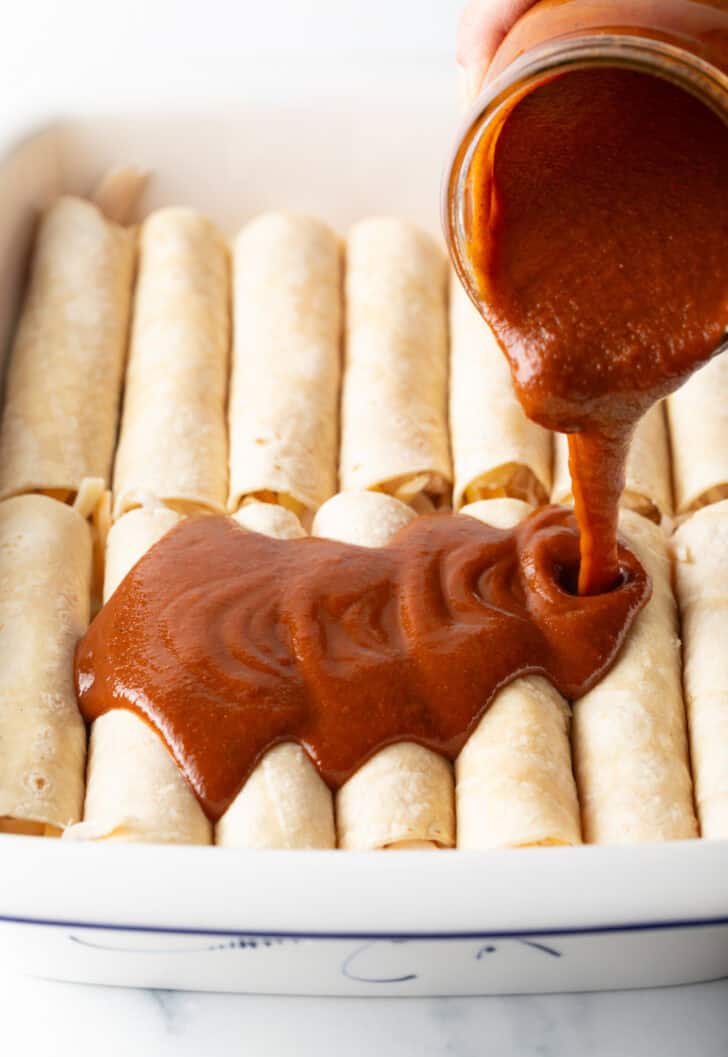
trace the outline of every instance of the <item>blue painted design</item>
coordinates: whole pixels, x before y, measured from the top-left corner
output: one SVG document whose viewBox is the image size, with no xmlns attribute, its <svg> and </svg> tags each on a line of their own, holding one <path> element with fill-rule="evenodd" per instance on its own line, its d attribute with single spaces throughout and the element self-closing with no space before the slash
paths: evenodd
<svg viewBox="0 0 728 1057">
<path fill-rule="evenodd" d="M 342 963 L 341 972 L 344 977 L 355 982 L 379 984 L 387 984 L 409 982 L 417 979 L 416 972 L 394 977 L 381 977 L 363 976 L 356 974 L 353 970 L 354 964 L 359 957 L 383 942 L 379 940 L 374 940 L 358 946 Z M 409 942 L 405 940 L 392 940 L 387 942 L 403 944 Z"/>
<path fill-rule="evenodd" d="M 261 936 L 239 935 L 216 943 L 185 947 L 131 947 L 100 943 L 71 933 L 67 938 L 73 944 L 97 951 L 126 954 L 159 955 L 165 956 L 215 953 L 223 951 L 240 950 L 252 951 L 303 942 L 299 936 Z M 402 983 L 417 980 L 419 973 L 410 972 L 395 976 L 372 975 L 370 970 L 365 976 L 356 969 L 357 962 L 371 951 L 386 944 L 417 944 L 429 941 L 418 939 L 405 940 L 394 937 L 371 939 L 355 948 L 341 963 L 341 972 L 344 977 L 356 982 L 379 984 Z M 511 941 L 541 952 L 549 956 L 558 958 L 562 957 L 561 952 L 550 946 L 521 938 L 513 937 Z M 488 942 L 477 949 L 474 959 L 479 961 L 486 955 L 498 953 L 500 947 Z"/>
<path fill-rule="evenodd" d="M 497 948 L 490 944 L 481 947 L 477 952 L 475 956 L 476 960 L 480 960 L 484 955 L 497 952 Z"/>
<path fill-rule="evenodd" d="M 181 954 L 196 954 L 238 949 L 253 950 L 291 943 L 295 944 L 301 942 L 300 937 L 280 937 L 276 936 L 252 937 L 243 936 L 235 937 L 227 941 L 198 947 L 174 948 L 165 947 L 157 948 L 144 948 L 124 947 L 102 944 L 73 935 L 68 935 L 68 941 L 83 947 L 106 952 L 142 954 L 162 954 L 166 955 Z"/>
<path fill-rule="evenodd" d="M 550 956 L 558 958 L 562 957 L 562 953 L 554 948 L 541 943 L 531 941 L 517 937 L 508 937 L 512 940 L 525 946 L 539 951 Z M 479 948 L 475 956 L 476 960 L 481 960 L 485 954 L 498 953 L 498 947 L 489 943 Z"/>
<path fill-rule="evenodd" d="M 412 939 L 407 940 L 399 939 L 378 939 L 366 942 L 356 947 L 341 963 L 341 974 L 346 978 L 358 983 L 384 984 L 403 983 L 418 979 L 419 974 L 413 971 L 394 976 L 390 975 L 381 975 L 376 972 L 376 958 L 366 958 L 372 951 L 381 950 L 394 944 L 406 944 L 411 950 L 412 959 L 415 959 L 423 942 L 427 941 Z M 560 958 L 563 954 L 555 948 L 541 943 L 531 941 L 518 937 L 513 937 L 502 942 L 517 944 L 550 957 Z M 475 953 L 475 960 L 480 961 L 484 956 L 497 953 L 502 949 L 503 943 L 495 944 L 490 942 L 478 947 Z M 367 966 L 366 972 L 361 965 L 363 960 Z"/>
<path fill-rule="evenodd" d="M 520 940 L 520 942 L 526 946 L 539 950 L 551 956 L 559 958 L 562 957 L 562 953 L 554 948 L 537 942 L 526 940 Z"/>
</svg>

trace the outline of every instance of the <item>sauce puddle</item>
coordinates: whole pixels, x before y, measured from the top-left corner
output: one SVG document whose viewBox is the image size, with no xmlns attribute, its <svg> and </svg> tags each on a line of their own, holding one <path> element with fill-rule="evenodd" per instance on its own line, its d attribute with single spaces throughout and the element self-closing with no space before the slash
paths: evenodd
<svg viewBox="0 0 728 1057">
<path fill-rule="evenodd" d="M 467 516 L 438 514 L 417 518 L 385 548 L 370 549 L 317 538 L 281 541 L 245 531 L 231 519 L 201 515 L 180 524 L 139 561 L 99 613 L 77 649 L 76 667 L 81 711 L 89 722 L 115 706 L 133 709 L 160 733 L 211 819 L 219 818 L 265 751 L 277 742 L 295 740 L 303 746 L 328 784 L 336 789 L 380 747 L 411 739 L 454 759 L 497 690 L 521 674 L 541 672 L 568 698 L 584 693 L 612 663 L 633 619 L 650 594 L 649 580 L 633 553 L 620 547 L 622 585 L 605 595 L 581 598 L 567 589 L 578 565 L 578 534 L 572 514 L 554 506 L 535 513 L 512 531 L 498 530 Z"/>
</svg>

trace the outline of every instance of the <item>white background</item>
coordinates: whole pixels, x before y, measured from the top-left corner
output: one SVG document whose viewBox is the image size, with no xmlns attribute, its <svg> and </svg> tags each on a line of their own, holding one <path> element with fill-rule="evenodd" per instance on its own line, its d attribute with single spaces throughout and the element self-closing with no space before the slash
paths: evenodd
<svg viewBox="0 0 728 1057">
<path fill-rule="evenodd" d="M 474 999 L 398 1000 L 286 999 L 89 988 L 20 978 L 4 962 L 0 951 L 0 1053 L 33 1057 L 113 1057 L 140 1054 L 210 1057 L 241 1052 L 253 1057 L 353 1055 L 474 1057 L 481 1054 L 556 1057 L 656 1055 L 663 1057 L 724 1057 L 728 1052 L 728 982 L 661 991 L 615 994 Z M 402 91 L 408 91 L 408 71 L 425 69 L 448 92 L 455 92 L 453 45 L 459 0 L 120 0 L 5 0 L 0 35 L 0 125 L 22 125 L 26 115 L 50 115 L 137 98 L 153 104 L 165 100 L 285 95 L 293 91 L 310 98 L 389 91 L 391 72 L 400 72 Z M 278 70 L 283 55 L 287 73 L 282 82 Z"/>
</svg>

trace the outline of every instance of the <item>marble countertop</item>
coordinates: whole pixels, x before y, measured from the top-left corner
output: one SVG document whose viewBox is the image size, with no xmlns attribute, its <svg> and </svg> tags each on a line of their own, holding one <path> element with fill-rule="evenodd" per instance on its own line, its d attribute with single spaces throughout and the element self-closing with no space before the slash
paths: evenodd
<svg viewBox="0 0 728 1057">
<path fill-rule="evenodd" d="M 256 1057 L 320 1057 L 335 1053 L 350 1057 L 436 1057 L 479 1057 L 486 1052 L 499 1057 L 628 1057 L 724 1057 L 728 1052 L 728 980 L 681 988 L 598 994 L 431 999 L 329 999 L 243 996 L 93 987 L 29 979 L 14 974 L 0 957 L 0 982 L 3 1052 L 39 1057 L 127 1057 L 144 1053 L 160 1057 L 215 1057 L 243 1053 Z"/>
<path fill-rule="evenodd" d="M 472 999 L 325 999 L 240 996 L 87 987 L 19 977 L 0 954 L 2 1053 L 67 1057 L 126 1057 L 133 1054 L 215 1057 L 231 1053 L 270 1057 L 324 1055 L 402 1057 L 430 1055 L 520 1057 L 602 1057 L 658 1054 L 662 1057 L 724 1057 L 728 1052 L 728 981 L 659 991 Z M 299 84 L 302 64 L 311 92 L 344 91 L 354 68 L 370 91 L 376 91 L 377 69 L 423 63 L 450 82 L 455 22 L 462 0 L 398 0 L 397 4 L 362 4 L 355 0 L 278 0 L 274 4 L 234 3 L 230 0 L 129 0 L 110 19 L 107 7 L 92 0 L 26 0 L 5 9 L 0 45 L 0 89 L 11 121 L 24 111 L 62 112 L 64 105 L 111 97 L 120 99 L 156 84 L 156 99 L 205 93 L 240 97 L 252 86 L 261 88 L 267 54 L 291 55 L 291 77 Z M 269 91 L 285 90 L 276 80 Z M 209 83 L 214 69 L 217 88 Z"/>
</svg>

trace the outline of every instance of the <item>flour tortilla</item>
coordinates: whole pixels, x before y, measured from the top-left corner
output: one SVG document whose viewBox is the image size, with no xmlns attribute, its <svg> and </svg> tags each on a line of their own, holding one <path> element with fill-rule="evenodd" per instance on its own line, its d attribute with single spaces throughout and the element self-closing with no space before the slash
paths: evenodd
<svg viewBox="0 0 728 1057">
<path fill-rule="evenodd" d="M 342 395 L 342 430 L 340 460 L 340 486 L 342 490 L 378 490 L 410 503 L 423 493 L 437 505 L 447 505 L 452 478 L 447 421 L 447 272 L 444 255 L 438 245 L 411 224 L 392 218 L 372 218 L 355 224 L 347 239 L 346 299 L 347 305 L 345 365 Z"/>
<path fill-rule="evenodd" d="M 377 493 L 362 491 L 342 492 L 330 499 L 320 508 L 313 522 L 312 535 L 334 539 L 362 546 L 385 546 L 398 531 L 414 520 L 417 515 L 412 507 L 393 498 Z"/>
<path fill-rule="evenodd" d="M 108 533 L 106 549 L 103 601 L 107 601 L 130 570 L 144 555 L 148 550 L 183 519 L 179 513 L 153 501 L 143 507 L 136 508 L 126 514 L 112 525 Z"/>
<path fill-rule="evenodd" d="M 298 516 L 310 516 L 336 489 L 341 318 L 341 257 L 337 237 L 327 226 L 311 217 L 269 212 L 255 219 L 240 231 L 234 247 L 234 343 L 229 415 L 230 443 L 230 474 L 229 511 L 234 512 L 246 498 L 260 499 L 288 507 Z"/>
<path fill-rule="evenodd" d="M 526 501 L 512 498 L 494 498 L 482 500 L 467 504 L 460 509 L 461 514 L 473 517 L 497 528 L 510 529 L 534 511 L 534 507 Z"/>
<path fill-rule="evenodd" d="M 573 704 L 573 754 L 581 807 L 584 840 L 590 843 L 615 844 L 691 838 L 697 835 L 682 688 L 681 655 L 676 606 L 671 587 L 671 569 L 666 538 L 658 526 L 631 511 L 622 511 L 619 527 L 652 579 L 653 596 L 637 618 L 612 670 L 588 693 Z"/>
<path fill-rule="evenodd" d="M 332 795 L 303 749 L 295 743 L 284 743 L 274 747 L 267 752 L 216 827 L 215 842 L 221 846 L 265 849 L 333 849 L 336 843 Z"/>
<path fill-rule="evenodd" d="M 108 486 L 117 426 L 118 411 L 130 313 L 135 249 L 135 232 L 107 220 L 93 203 L 66 195 L 52 205 L 41 220 L 33 257 L 29 285 L 9 362 L 5 407 L 0 428 L 0 498 L 28 492 L 43 492 L 63 501 L 72 500 L 87 478 L 100 478 Z"/>
<path fill-rule="evenodd" d="M 408 741 L 384 748 L 365 763 L 339 790 L 336 796 L 336 822 L 339 847 L 349 850 L 397 849 L 454 847 L 455 828 L 452 766 L 448 761 L 430 750 Z M 413 510 L 393 497 L 379 493 L 353 492 L 336 496 L 321 508 L 314 523 L 315 534 L 363 546 L 382 546 L 415 517 Z"/>
<path fill-rule="evenodd" d="M 130 842 L 189 844 L 210 844 L 212 836 L 212 828 L 173 758 L 156 732 L 134 713 L 125 709 L 114 709 L 94 721 L 89 746 L 88 777 L 83 822 L 65 832 L 65 839 L 107 840 Z"/>
<path fill-rule="evenodd" d="M 638 424 L 630 449 L 626 470 L 626 486 L 621 500 L 622 506 L 659 523 L 662 517 L 671 517 L 673 510 L 669 444 L 663 402 L 652 407 Z M 562 434 L 554 434 L 555 454 L 552 502 L 570 505 L 573 501 L 568 462 L 568 438 Z"/>
<path fill-rule="evenodd" d="M 537 505 L 545 503 L 551 491 L 552 438 L 550 433 L 528 419 L 516 397 L 506 359 L 492 331 L 473 305 L 458 280 L 453 275 L 450 303 L 450 418 L 455 482 L 453 504 L 456 511 L 465 503 L 500 497 L 512 497 Z"/>
<path fill-rule="evenodd" d="M 167 208 L 152 214 L 141 227 L 139 263 L 120 437 L 114 467 L 114 517 L 142 503 L 147 494 L 182 512 L 207 511 L 224 512 L 227 496 L 227 443 L 225 417 L 229 336 L 229 263 L 226 242 L 211 222 L 191 209 Z"/>
<path fill-rule="evenodd" d="M 92 560 L 90 526 L 71 508 L 43 495 L 18 496 L 0 503 L 0 832 L 19 832 L 55 835 L 80 819 L 83 799 L 86 744 L 85 727 L 77 706 L 74 681 L 74 650 L 88 623 Z"/>
<path fill-rule="evenodd" d="M 455 824 L 452 767 L 448 761 L 430 750 L 411 742 L 403 742 L 381 750 L 359 769 L 338 791 L 336 799 L 338 846 L 343 849 L 357 851 L 376 850 L 411 850 L 414 844 L 421 849 L 452 848 L 455 843 Z"/>
<path fill-rule="evenodd" d="M 686 514 L 702 506 L 728 498 L 728 375 L 728 355 L 724 352 L 701 369 L 667 401 L 672 449 L 672 462 L 676 513 Z"/>
<path fill-rule="evenodd" d="M 478 849 L 540 845 L 575 845 L 581 842 L 579 807 L 572 767 L 569 734 L 571 715 L 569 705 L 548 681 L 537 675 L 517 679 L 498 693 L 464 746 L 456 762 L 457 846 L 463 849 Z M 533 511 L 527 503 L 512 499 L 495 499 L 467 505 L 461 512 L 499 528 L 510 528 Z"/>
<path fill-rule="evenodd" d="M 723 501 L 697 512 L 679 528 L 674 538 L 677 590 L 682 622 L 684 661 L 683 675 L 688 716 L 696 802 L 702 836 L 711 839 L 728 838 L 728 652 L 725 647 L 728 633 L 728 501 Z"/>
<path fill-rule="evenodd" d="M 286 508 L 271 503 L 255 501 L 250 501 L 240 508 L 233 517 L 240 525 L 249 530 L 278 539 L 291 539 L 302 538 L 307 535 L 300 522 L 293 512 Z"/>
<path fill-rule="evenodd" d="M 262 758 L 215 828 L 215 843 L 222 846 L 264 849 L 331 849 L 336 846 L 333 796 L 305 751 L 296 743 L 284 743 L 273 747 Z M 234 518 L 247 529 L 279 539 L 296 539 L 306 535 L 299 522 L 290 510 L 267 503 L 257 502 L 243 506 Z"/>
<path fill-rule="evenodd" d="M 90 740 L 83 822 L 66 830 L 65 839 L 76 839 L 185 844 L 209 844 L 212 840 L 212 827 L 193 793 L 159 735 L 138 715 L 125 709 L 113 709 L 93 722 Z M 145 553 L 182 519 L 179 514 L 160 505 L 132 509 L 113 524 L 107 539 L 104 602 L 108 599 L 129 571 Z"/>
</svg>

